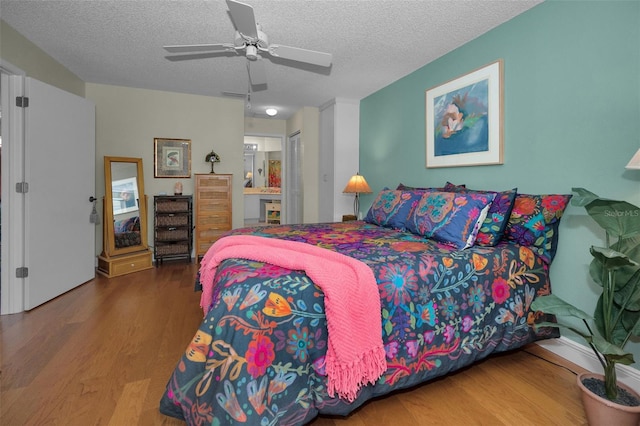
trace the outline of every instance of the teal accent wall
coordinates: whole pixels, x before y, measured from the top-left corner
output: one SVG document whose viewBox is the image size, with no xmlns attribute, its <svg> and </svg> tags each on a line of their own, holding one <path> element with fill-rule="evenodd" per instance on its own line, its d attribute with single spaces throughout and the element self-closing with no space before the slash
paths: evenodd
<svg viewBox="0 0 640 426">
<path fill-rule="evenodd" d="M 621 199 L 640 205 L 640 172 L 623 168 L 640 146 L 640 1 L 546 1 L 500 26 L 362 100 L 360 130 L 360 169 L 375 193 L 361 197 L 362 210 L 366 212 L 378 191 L 385 187 L 395 187 L 399 182 L 414 186 L 441 186 L 447 181 L 477 189 L 503 190 L 515 187 L 522 193 L 570 193 L 572 187 L 584 187 L 602 196 Z M 441 84 L 497 60 L 504 59 L 504 165 L 425 169 L 425 90 Z M 602 245 L 604 236 L 582 208 L 569 206 L 561 222 L 558 253 L 551 267 L 552 290 L 559 296 L 575 303 L 588 312 L 593 312 L 600 291 L 588 276 L 587 270 L 591 257 L 587 249 L 591 244 Z M 631 343 L 628 347 L 640 362 L 640 343 Z M 415 53 L 420 55 L 420 45 L 416 44 Z M 583 344 L 578 337 L 566 336 Z"/>
</svg>

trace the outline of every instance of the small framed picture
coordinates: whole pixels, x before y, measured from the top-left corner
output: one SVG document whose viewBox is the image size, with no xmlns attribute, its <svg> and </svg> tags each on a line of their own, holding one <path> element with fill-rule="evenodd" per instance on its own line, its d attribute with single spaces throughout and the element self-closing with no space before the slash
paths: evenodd
<svg viewBox="0 0 640 426">
<path fill-rule="evenodd" d="M 137 181 L 136 177 L 129 178 L 112 181 L 112 189 L 113 211 L 114 215 L 122 214 L 137 211 L 139 210 L 139 197 Z"/>
<path fill-rule="evenodd" d="M 154 178 L 191 178 L 191 139 L 176 139 L 154 138 Z"/>
</svg>

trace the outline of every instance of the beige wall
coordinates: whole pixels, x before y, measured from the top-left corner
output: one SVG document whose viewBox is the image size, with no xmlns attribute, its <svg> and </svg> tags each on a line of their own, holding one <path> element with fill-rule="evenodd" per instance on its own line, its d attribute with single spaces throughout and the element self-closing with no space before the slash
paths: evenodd
<svg viewBox="0 0 640 426">
<path fill-rule="evenodd" d="M 255 117 L 245 117 L 245 135 L 275 136 L 286 136 L 287 120 L 257 118 Z"/>
<path fill-rule="evenodd" d="M 86 87 L 86 97 L 96 104 L 96 190 L 99 200 L 105 195 L 103 156 L 139 157 L 143 159 L 145 193 L 149 196 L 148 212 L 149 242 L 153 242 L 153 214 L 152 197 L 162 192 L 172 195 L 175 182 L 183 182 L 183 194 L 193 194 L 194 179 L 154 178 L 154 138 L 191 139 L 191 173 L 210 173 L 210 165 L 204 161 L 207 153 L 213 150 L 221 156 L 221 162 L 215 165 L 215 172 L 233 174 L 233 228 L 243 226 L 244 204 L 242 189 L 244 121 L 244 102 L 240 100 L 183 94 L 88 83 Z M 102 248 L 102 233 L 96 236 L 96 249 L 99 254 Z"/>
<path fill-rule="evenodd" d="M 27 76 L 35 78 L 41 81 L 82 97 L 85 97 L 85 83 L 74 74 L 20 34 L 2 20 L 0 20 L 0 57 L 11 64 L 23 70 Z"/>
</svg>

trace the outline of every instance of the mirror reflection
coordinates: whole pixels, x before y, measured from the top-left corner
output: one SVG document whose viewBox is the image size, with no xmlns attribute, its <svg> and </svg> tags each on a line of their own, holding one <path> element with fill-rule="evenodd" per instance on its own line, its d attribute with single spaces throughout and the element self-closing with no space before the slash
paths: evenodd
<svg viewBox="0 0 640 426">
<path fill-rule="evenodd" d="M 254 187 L 254 170 L 255 158 L 258 145 L 254 143 L 245 143 L 244 148 L 244 188 L 250 188 Z"/>
<path fill-rule="evenodd" d="M 114 225 L 114 239 L 115 249 L 140 245 L 141 241 L 140 212 L 139 213 L 140 198 L 137 181 L 137 165 L 134 163 L 120 162 L 111 162 L 111 174 L 112 180 L 111 184 Z"/>
<path fill-rule="evenodd" d="M 245 193 L 268 192 L 275 193 L 279 193 L 281 189 L 281 175 L 282 139 L 278 137 L 267 137 L 245 136 L 244 141 L 244 184 L 245 188 L 260 188 L 257 190 L 245 190 Z"/>
<path fill-rule="evenodd" d="M 244 136 L 244 222 L 246 226 L 262 223 L 267 223 L 267 214 L 269 205 L 281 203 L 282 179 L 281 161 L 282 157 L 282 138 L 276 137 Z"/>
</svg>

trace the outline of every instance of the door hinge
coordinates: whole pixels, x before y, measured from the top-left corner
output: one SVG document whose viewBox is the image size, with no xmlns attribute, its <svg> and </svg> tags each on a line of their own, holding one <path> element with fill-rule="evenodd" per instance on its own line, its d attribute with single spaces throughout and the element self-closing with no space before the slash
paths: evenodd
<svg viewBox="0 0 640 426">
<path fill-rule="evenodd" d="M 16 183 L 16 192 L 19 193 L 28 193 L 29 189 L 29 186 L 27 182 L 20 182 Z"/>
<path fill-rule="evenodd" d="M 16 278 L 24 278 L 28 277 L 28 268 L 26 267 L 19 267 L 17 268 L 16 269 Z"/>
<path fill-rule="evenodd" d="M 16 97 L 16 106 L 19 107 L 25 108 L 29 106 L 29 98 L 25 96 L 20 96 Z"/>
</svg>

